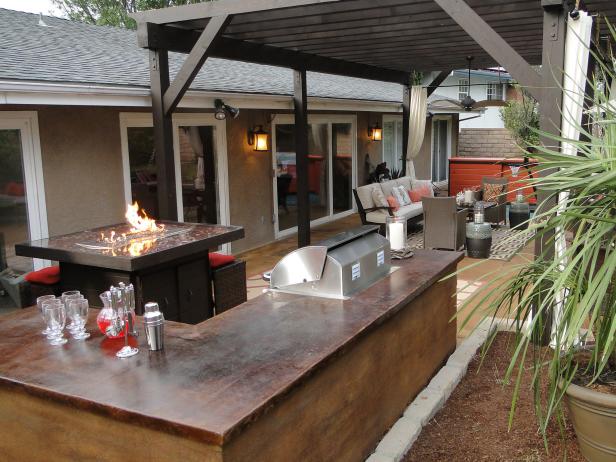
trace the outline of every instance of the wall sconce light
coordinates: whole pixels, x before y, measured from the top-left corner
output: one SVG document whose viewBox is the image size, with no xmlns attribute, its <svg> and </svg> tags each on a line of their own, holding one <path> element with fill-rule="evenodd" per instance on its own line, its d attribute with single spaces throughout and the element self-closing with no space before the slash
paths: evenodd
<svg viewBox="0 0 616 462">
<path fill-rule="evenodd" d="M 254 146 L 254 151 L 268 151 L 268 133 L 262 129 L 262 125 L 257 125 L 252 129 L 248 131 L 248 143 L 250 146 Z"/>
<path fill-rule="evenodd" d="M 368 136 L 371 141 L 382 141 L 382 129 L 377 123 L 373 126 L 368 128 Z"/>
</svg>

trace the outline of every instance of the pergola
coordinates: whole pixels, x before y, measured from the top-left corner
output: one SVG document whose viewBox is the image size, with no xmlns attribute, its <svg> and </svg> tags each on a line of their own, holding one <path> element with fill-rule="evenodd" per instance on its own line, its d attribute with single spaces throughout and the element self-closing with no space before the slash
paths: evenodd
<svg viewBox="0 0 616 462">
<path fill-rule="evenodd" d="M 220 0 L 204 3 L 146 11 L 132 15 L 137 22 L 139 46 L 150 50 L 150 68 L 155 144 L 158 160 L 158 199 L 161 219 L 177 219 L 177 211 L 171 117 L 182 97 L 209 56 L 291 68 L 294 72 L 294 98 L 298 207 L 298 245 L 310 244 L 306 72 L 310 71 L 398 83 L 403 86 L 403 154 L 407 149 L 410 90 L 413 72 L 439 72 L 427 89 L 432 93 L 453 69 L 466 67 L 466 56 L 473 55 L 475 67 L 502 66 L 540 102 L 542 130 L 556 132 L 560 126 L 561 87 L 565 48 L 566 17 L 575 5 L 575 1 L 551 0 Z M 590 0 L 584 3 L 587 11 L 616 18 L 616 2 L 612 0 Z M 168 51 L 189 54 L 177 75 L 170 81 L 168 62 Z"/>
</svg>

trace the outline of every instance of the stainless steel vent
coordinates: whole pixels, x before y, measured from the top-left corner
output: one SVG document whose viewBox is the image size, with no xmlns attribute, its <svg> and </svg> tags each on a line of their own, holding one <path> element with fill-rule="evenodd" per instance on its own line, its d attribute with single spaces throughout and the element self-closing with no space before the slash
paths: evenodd
<svg viewBox="0 0 616 462">
<path fill-rule="evenodd" d="M 281 259 L 272 271 L 270 277 L 270 290 L 282 292 L 322 297 L 344 299 L 356 292 L 364 289 L 388 274 L 391 268 L 390 246 L 388 241 L 378 233 L 379 226 L 364 226 L 337 235 L 316 245 L 297 249 Z"/>
</svg>

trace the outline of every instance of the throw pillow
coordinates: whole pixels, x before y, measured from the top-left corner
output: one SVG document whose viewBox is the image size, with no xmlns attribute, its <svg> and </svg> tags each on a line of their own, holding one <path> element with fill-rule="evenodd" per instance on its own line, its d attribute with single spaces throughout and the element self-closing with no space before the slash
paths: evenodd
<svg viewBox="0 0 616 462">
<path fill-rule="evenodd" d="M 404 189 L 405 188 L 401 186 L 397 186 L 392 189 L 392 193 L 398 202 L 400 206 L 403 206 L 408 205 L 409 202 L 408 197 Z"/>
<path fill-rule="evenodd" d="M 431 192 L 431 188 L 428 186 L 422 186 L 422 187 L 415 189 L 410 190 L 409 193 L 409 198 L 410 198 L 412 202 L 416 203 L 417 202 L 421 202 L 422 197 L 430 197 L 432 196 Z"/>
<path fill-rule="evenodd" d="M 382 191 L 379 187 L 375 187 L 372 191 L 372 197 L 376 207 L 387 207 L 389 206 L 387 200 Z"/>
<path fill-rule="evenodd" d="M 483 200 L 487 202 L 497 202 L 499 197 L 503 194 L 504 189 L 504 185 L 492 184 L 484 184 L 484 189 Z"/>
<path fill-rule="evenodd" d="M 396 198 L 392 196 L 389 196 L 386 198 L 389 206 L 390 207 L 392 208 L 393 212 L 395 212 L 400 209 L 400 205 Z"/>
</svg>

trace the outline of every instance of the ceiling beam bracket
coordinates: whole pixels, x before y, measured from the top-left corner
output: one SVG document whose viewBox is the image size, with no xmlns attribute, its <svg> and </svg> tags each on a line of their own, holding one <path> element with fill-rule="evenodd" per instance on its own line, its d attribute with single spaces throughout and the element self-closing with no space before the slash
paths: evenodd
<svg viewBox="0 0 616 462">
<path fill-rule="evenodd" d="M 219 38 L 231 19 L 231 15 L 222 15 L 211 18 L 199 37 L 182 66 L 167 90 L 166 90 L 163 98 L 165 115 L 173 112 L 179 103 L 188 88 L 202 67 Z"/>
<path fill-rule="evenodd" d="M 538 100 L 540 97 L 540 90 L 542 82 L 540 74 L 502 37 L 470 6 L 464 0 L 434 0 L 438 5 L 479 45 L 496 61 L 503 67 Z"/>
</svg>

